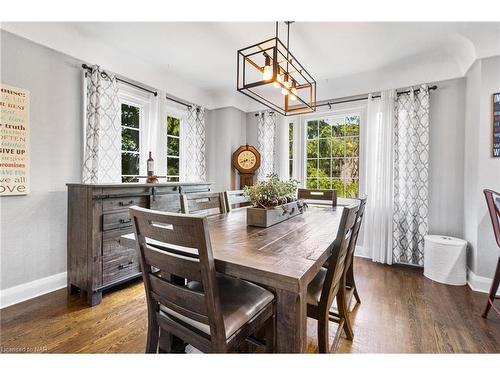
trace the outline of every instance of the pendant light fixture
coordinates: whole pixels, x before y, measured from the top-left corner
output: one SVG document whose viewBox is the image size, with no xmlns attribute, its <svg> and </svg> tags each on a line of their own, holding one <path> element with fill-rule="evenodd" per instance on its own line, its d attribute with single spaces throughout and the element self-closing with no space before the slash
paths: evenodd
<svg viewBox="0 0 500 375">
<path fill-rule="evenodd" d="M 237 90 L 271 109 L 276 111 L 286 116 L 316 111 L 316 82 L 303 66 L 297 60 L 290 51 L 290 25 L 294 22 L 286 21 L 287 29 L 287 41 L 286 46 L 278 37 L 279 25 L 276 21 L 276 33 L 275 37 L 239 50 L 237 54 L 238 59 L 237 74 Z"/>
</svg>

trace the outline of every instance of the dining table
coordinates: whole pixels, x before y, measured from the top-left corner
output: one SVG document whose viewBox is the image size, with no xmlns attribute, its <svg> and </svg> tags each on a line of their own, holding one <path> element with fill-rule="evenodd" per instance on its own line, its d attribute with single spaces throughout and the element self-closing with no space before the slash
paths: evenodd
<svg viewBox="0 0 500 375">
<path fill-rule="evenodd" d="M 217 272 L 250 281 L 262 286 L 273 292 L 276 298 L 276 349 L 278 353 L 305 353 L 307 344 L 307 302 L 306 298 L 308 285 L 318 272 L 330 255 L 340 222 L 343 208 L 339 206 L 310 206 L 303 213 L 282 222 L 266 228 L 246 225 L 247 213 L 245 208 L 234 209 L 227 213 L 212 215 L 207 217 L 210 239 Z M 125 246 L 136 247 L 135 235 L 132 233 L 121 236 L 120 242 Z"/>
</svg>

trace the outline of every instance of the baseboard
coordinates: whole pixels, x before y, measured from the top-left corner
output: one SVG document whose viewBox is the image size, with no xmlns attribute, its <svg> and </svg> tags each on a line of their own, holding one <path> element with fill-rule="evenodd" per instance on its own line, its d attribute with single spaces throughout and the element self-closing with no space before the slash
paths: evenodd
<svg viewBox="0 0 500 375">
<path fill-rule="evenodd" d="M 475 274 L 473 271 L 468 268 L 467 271 L 467 283 L 470 288 L 474 291 L 486 293 L 489 293 L 489 291 L 491 287 L 492 282 L 492 278 L 483 277 Z M 497 293 L 497 296 L 500 296 L 500 289 Z"/>
<path fill-rule="evenodd" d="M 40 279 L 6 289 L 0 291 L 0 308 L 4 308 L 35 297 L 66 287 L 67 283 L 67 273 L 63 272 Z"/>
<path fill-rule="evenodd" d="M 367 248 L 362 246 L 356 246 L 355 253 L 354 251 L 354 256 L 362 258 L 371 259 L 372 259 L 371 256 L 367 254 Z"/>
</svg>

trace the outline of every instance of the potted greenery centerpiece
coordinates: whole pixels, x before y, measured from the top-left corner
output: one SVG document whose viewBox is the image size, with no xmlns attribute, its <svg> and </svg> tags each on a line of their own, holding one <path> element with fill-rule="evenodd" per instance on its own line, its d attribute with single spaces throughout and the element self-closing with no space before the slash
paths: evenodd
<svg viewBox="0 0 500 375">
<path fill-rule="evenodd" d="M 297 200 L 297 192 L 298 180 L 281 181 L 275 174 L 267 176 L 267 181 L 258 183 L 252 186 L 245 186 L 243 194 L 251 200 L 253 207 L 247 208 L 247 225 L 267 227 L 283 221 L 295 216 L 303 213 L 306 207 L 305 203 L 301 200 Z"/>
</svg>

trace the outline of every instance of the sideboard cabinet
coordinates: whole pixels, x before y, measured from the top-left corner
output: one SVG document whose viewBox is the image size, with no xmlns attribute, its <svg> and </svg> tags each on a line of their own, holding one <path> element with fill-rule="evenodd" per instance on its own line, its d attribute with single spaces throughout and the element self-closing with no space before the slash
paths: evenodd
<svg viewBox="0 0 500 375">
<path fill-rule="evenodd" d="M 132 223 L 129 217 L 128 208 L 134 205 L 169 212 L 180 212 L 180 193 L 209 191 L 211 186 L 207 183 L 167 183 L 151 184 L 129 183 L 127 184 L 67 184 L 68 190 L 68 218 L 67 228 L 68 254 L 67 258 L 68 266 L 68 290 L 70 294 L 78 292 L 85 296 L 88 304 L 92 306 L 99 304 L 102 298 L 102 291 L 113 286 L 123 283 L 137 277 L 141 274 L 136 249 L 123 246 L 120 242 L 120 236 L 133 232 Z"/>
</svg>

